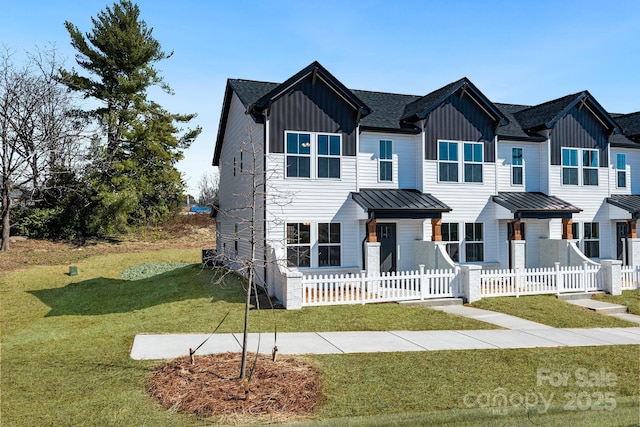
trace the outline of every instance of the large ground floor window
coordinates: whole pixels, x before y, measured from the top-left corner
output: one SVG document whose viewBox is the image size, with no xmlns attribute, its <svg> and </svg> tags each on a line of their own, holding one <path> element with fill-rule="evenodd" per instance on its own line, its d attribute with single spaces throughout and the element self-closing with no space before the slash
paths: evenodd
<svg viewBox="0 0 640 427">
<path fill-rule="evenodd" d="M 465 258 L 466 262 L 484 262 L 484 252 L 483 223 L 465 223 Z"/>
<path fill-rule="evenodd" d="M 599 247 L 599 223 L 595 222 L 591 223 L 584 223 L 583 232 L 584 240 L 584 253 L 587 257 L 592 258 L 600 258 Z"/>
<path fill-rule="evenodd" d="M 311 228 L 310 223 L 287 223 L 286 230 L 287 252 L 287 266 L 310 267 L 311 254 Z"/>
</svg>

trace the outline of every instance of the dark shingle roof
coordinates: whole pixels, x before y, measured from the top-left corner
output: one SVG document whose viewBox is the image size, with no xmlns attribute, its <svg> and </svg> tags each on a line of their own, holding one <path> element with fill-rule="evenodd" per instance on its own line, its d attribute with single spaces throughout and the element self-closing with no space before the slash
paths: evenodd
<svg viewBox="0 0 640 427">
<path fill-rule="evenodd" d="M 247 108 L 280 84 L 275 83 L 238 79 L 229 79 L 228 82 L 240 99 L 245 107 Z"/>
<path fill-rule="evenodd" d="M 526 217 L 537 217 L 541 215 L 548 217 L 561 217 L 565 214 L 577 213 L 582 210 L 554 196 L 549 196 L 540 192 L 499 192 L 497 196 L 493 196 L 492 200 L 496 203 L 508 209 L 517 216 Z"/>
<path fill-rule="evenodd" d="M 401 118 L 405 120 L 418 116 L 422 112 L 429 109 L 433 105 L 444 98 L 449 96 L 451 92 L 459 88 L 465 79 L 464 78 L 449 84 L 426 95 L 421 97 L 407 105 L 404 109 L 403 114 Z"/>
<path fill-rule="evenodd" d="M 352 199 L 374 217 L 385 218 L 395 217 L 412 218 L 421 218 L 438 217 L 443 212 L 448 212 L 452 209 L 430 194 L 426 194 L 414 189 L 361 189 L 360 191 L 351 193 Z"/>
<path fill-rule="evenodd" d="M 633 218 L 638 219 L 640 216 L 640 195 L 613 195 L 606 199 L 608 203 L 618 207 L 625 210 L 631 214 Z"/>
<path fill-rule="evenodd" d="M 629 114 L 616 116 L 615 119 L 617 123 L 621 126 L 624 134 L 630 136 L 635 137 L 640 136 L 640 112 L 637 112 Z"/>
<path fill-rule="evenodd" d="M 400 119 L 402 116 L 406 105 L 420 98 L 418 96 L 387 93 L 358 90 L 352 90 L 356 95 L 371 108 L 372 112 L 361 120 L 361 126 L 376 129 L 385 129 L 415 131 L 419 131 L 417 127 L 407 124 L 401 124 Z"/>
<path fill-rule="evenodd" d="M 539 135 L 529 133 L 523 130 L 523 128 L 519 123 L 515 116 L 518 112 L 531 107 L 523 105 L 506 104 L 495 103 L 495 105 L 509 121 L 506 125 L 500 126 L 497 131 L 498 136 L 503 138 L 524 139 L 531 140 L 544 141 L 547 139 Z"/>
<path fill-rule="evenodd" d="M 515 117 L 523 129 L 532 129 L 542 127 L 546 127 L 551 123 L 576 100 L 582 93 L 576 93 L 521 110 L 514 114 Z"/>
</svg>

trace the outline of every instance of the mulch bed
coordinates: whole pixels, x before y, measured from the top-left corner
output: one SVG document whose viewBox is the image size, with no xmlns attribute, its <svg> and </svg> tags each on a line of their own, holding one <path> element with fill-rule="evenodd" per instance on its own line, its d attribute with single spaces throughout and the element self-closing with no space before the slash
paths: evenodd
<svg viewBox="0 0 640 427">
<path fill-rule="evenodd" d="M 204 356 L 196 356 L 194 365 L 186 356 L 168 362 L 157 368 L 148 383 L 148 391 L 166 409 L 183 413 L 192 414 L 202 418 L 214 417 L 227 423 L 268 422 L 279 422 L 299 420 L 308 417 L 320 400 L 318 373 L 314 367 L 298 358 L 280 356 L 275 362 L 268 355 L 259 355 L 255 371 L 250 381 L 239 379 L 241 353 L 224 353 Z M 254 361 L 256 354 L 249 354 L 247 358 L 248 372 Z"/>
</svg>

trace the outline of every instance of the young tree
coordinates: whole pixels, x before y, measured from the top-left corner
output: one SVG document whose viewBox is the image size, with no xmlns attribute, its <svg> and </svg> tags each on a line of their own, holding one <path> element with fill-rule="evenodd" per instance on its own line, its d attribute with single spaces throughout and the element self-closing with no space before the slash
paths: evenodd
<svg viewBox="0 0 640 427">
<path fill-rule="evenodd" d="M 79 155 L 82 136 L 86 122 L 75 114 L 75 100 L 57 80 L 57 70 L 60 66 L 54 47 L 46 51 L 28 56 L 21 68 L 14 63 L 14 55 L 6 49 L 0 53 L 0 141 L 2 145 L 2 154 L 0 169 L 2 232 L 2 251 L 8 250 L 11 222 L 12 195 L 32 204 L 38 202 L 46 191 L 59 187 L 65 176 L 73 173 L 80 161 Z"/>
<path fill-rule="evenodd" d="M 99 107 L 86 112 L 101 125 L 104 138 L 94 145 L 91 156 L 92 165 L 89 177 L 95 200 L 94 223 L 103 232 L 114 231 L 136 223 L 156 222 L 165 218 L 180 205 L 184 184 L 175 165 L 200 132 L 201 128 L 181 130 L 180 126 L 194 118 L 196 114 L 171 114 L 158 104 L 147 99 L 147 92 L 151 87 L 158 86 L 168 93 L 173 93 L 153 65 L 157 62 L 170 57 L 171 53 L 164 52 L 145 22 L 141 20 L 139 7 L 128 0 L 121 0 L 92 18 L 93 31 L 83 34 L 73 23 L 65 22 L 73 47 L 78 51 L 76 58 L 78 64 L 89 76 L 80 75 L 75 69 L 61 71 L 61 77 L 68 87 L 99 103 Z"/>
</svg>

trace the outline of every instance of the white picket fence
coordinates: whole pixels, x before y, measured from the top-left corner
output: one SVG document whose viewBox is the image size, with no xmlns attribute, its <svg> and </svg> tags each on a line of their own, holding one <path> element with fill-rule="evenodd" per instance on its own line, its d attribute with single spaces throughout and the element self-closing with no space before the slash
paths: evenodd
<svg viewBox="0 0 640 427">
<path fill-rule="evenodd" d="M 383 273 L 379 275 L 370 275 L 365 272 L 357 274 L 340 274 L 314 275 L 304 276 L 302 280 L 303 289 L 302 306 L 313 306 L 351 304 L 361 304 L 397 301 L 420 300 L 458 296 L 456 285 L 456 279 L 459 269 L 433 270 L 425 271 L 423 267 L 419 270 L 411 271 Z"/>
<path fill-rule="evenodd" d="M 568 266 L 560 267 L 558 263 L 552 268 L 511 269 L 493 270 L 483 270 L 480 274 L 480 293 L 482 297 L 511 296 L 542 294 L 557 294 L 573 292 L 592 292 L 604 289 L 604 283 L 600 276 L 601 266 L 584 263 L 583 266 Z"/>
<path fill-rule="evenodd" d="M 621 287 L 623 290 L 630 289 L 640 289 L 640 266 L 635 268 L 631 266 L 622 266 L 622 272 Z"/>
</svg>

